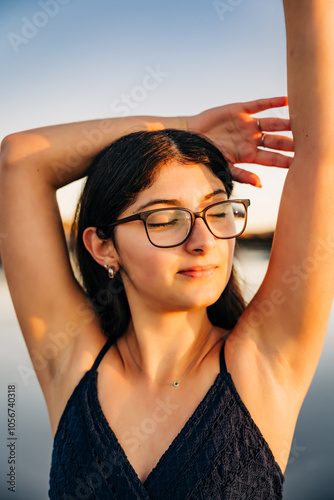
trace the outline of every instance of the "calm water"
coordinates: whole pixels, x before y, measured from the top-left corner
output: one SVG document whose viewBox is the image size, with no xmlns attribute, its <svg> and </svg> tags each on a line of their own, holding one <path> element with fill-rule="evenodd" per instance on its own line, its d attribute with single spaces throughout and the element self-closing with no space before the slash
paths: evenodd
<svg viewBox="0 0 334 500">
<path fill-rule="evenodd" d="M 31 368 L 31 363 L 22 338 L 3 276 L 0 270 L 0 336 L 1 340 L 0 367 L 0 499 L 5 500 L 9 499 L 24 500 L 47 500 L 48 479 L 51 456 L 52 440 L 45 403 L 36 377 Z M 284 500 L 334 500 L 333 476 L 334 472 L 334 355 L 334 309 L 330 320 L 326 342 L 317 371 L 301 411 L 296 430 L 286 475 Z M 7 462 L 9 451 L 7 437 L 7 388 L 9 384 L 16 384 L 16 414 L 17 440 L 15 444 L 16 464 L 16 493 L 8 492 L 6 483 L 9 466 Z M 243 274 L 248 283 L 247 293 L 249 297 L 255 291 L 266 270 L 268 254 L 262 251 L 247 250 L 247 257 L 241 252 L 242 262 L 240 266 Z"/>
</svg>

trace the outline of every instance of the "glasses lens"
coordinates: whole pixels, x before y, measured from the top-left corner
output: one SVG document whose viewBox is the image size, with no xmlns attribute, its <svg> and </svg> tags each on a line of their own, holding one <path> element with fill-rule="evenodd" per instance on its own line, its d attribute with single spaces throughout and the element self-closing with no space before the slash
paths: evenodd
<svg viewBox="0 0 334 500">
<path fill-rule="evenodd" d="M 180 244 L 187 236 L 191 223 L 191 217 L 189 213 L 184 211 L 171 209 L 167 209 L 151 213 L 146 220 L 146 225 L 149 237 L 152 243 L 157 246 L 166 247 Z"/>
<path fill-rule="evenodd" d="M 213 234 L 218 238 L 232 238 L 237 236 L 243 232 L 246 222 L 246 209 L 243 203 L 233 201 L 215 205 L 206 212 L 206 220 Z"/>
</svg>

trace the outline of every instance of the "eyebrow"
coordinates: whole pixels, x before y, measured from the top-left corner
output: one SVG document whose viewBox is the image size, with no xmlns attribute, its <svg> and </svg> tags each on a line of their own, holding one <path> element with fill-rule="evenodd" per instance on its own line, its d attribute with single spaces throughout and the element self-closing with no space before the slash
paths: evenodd
<svg viewBox="0 0 334 500">
<path fill-rule="evenodd" d="M 146 208 L 159 204 L 163 204 L 175 206 L 179 206 L 182 205 L 179 199 L 157 199 L 149 202 L 140 206 L 136 209 L 136 212 L 141 211 Z M 207 201 L 220 194 L 227 194 L 225 190 L 221 189 L 218 189 L 213 192 L 206 195 L 202 198 L 202 202 Z"/>
</svg>

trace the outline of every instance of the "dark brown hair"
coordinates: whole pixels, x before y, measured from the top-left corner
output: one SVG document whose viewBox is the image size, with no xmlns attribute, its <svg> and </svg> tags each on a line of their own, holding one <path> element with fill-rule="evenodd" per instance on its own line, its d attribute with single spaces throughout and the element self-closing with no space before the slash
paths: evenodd
<svg viewBox="0 0 334 500">
<path fill-rule="evenodd" d="M 86 227 L 97 227 L 99 236 L 104 239 L 111 238 L 116 247 L 113 228 L 107 229 L 108 225 L 117 219 L 121 213 L 135 201 L 139 193 L 152 184 L 159 168 L 173 160 L 183 164 L 201 164 L 206 166 L 223 182 L 229 198 L 233 187 L 232 178 L 228 164 L 221 152 L 210 142 L 202 136 L 189 132 L 171 129 L 158 131 L 133 133 L 122 137 L 105 149 L 98 155 L 89 169 L 87 180 L 79 201 L 72 230 L 72 241 L 75 247 L 83 288 L 97 311 L 105 334 L 117 340 L 125 331 L 130 321 L 130 312 L 120 273 L 113 279 L 109 280 L 107 271 L 97 263 L 86 249 L 83 242 L 83 233 Z M 218 301 L 207 308 L 209 320 L 215 325 L 227 329 L 233 329 L 245 306 L 237 282 L 233 268 L 227 285 Z"/>
</svg>

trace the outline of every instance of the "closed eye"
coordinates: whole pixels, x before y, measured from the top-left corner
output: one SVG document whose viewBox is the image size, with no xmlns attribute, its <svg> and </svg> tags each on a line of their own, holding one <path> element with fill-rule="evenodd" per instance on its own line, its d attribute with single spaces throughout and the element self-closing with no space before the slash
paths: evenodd
<svg viewBox="0 0 334 500">
<path fill-rule="evenodd" d="M 156 228 L 164 228 L 171 227 L 178 223 L 179 221 L 179 219 L 174 219 L 165 223 L 150 223 L 148 224 L 149 228 L 155 229 Z"/>
<path fill-rule="evenodd" d="M 221 212 L 223 213 L 209 214 L 209 216 L 207 217 L 214 218 L 224 218 L 228 217 L 229 214 L 225 212 Z"/>
</svg>

